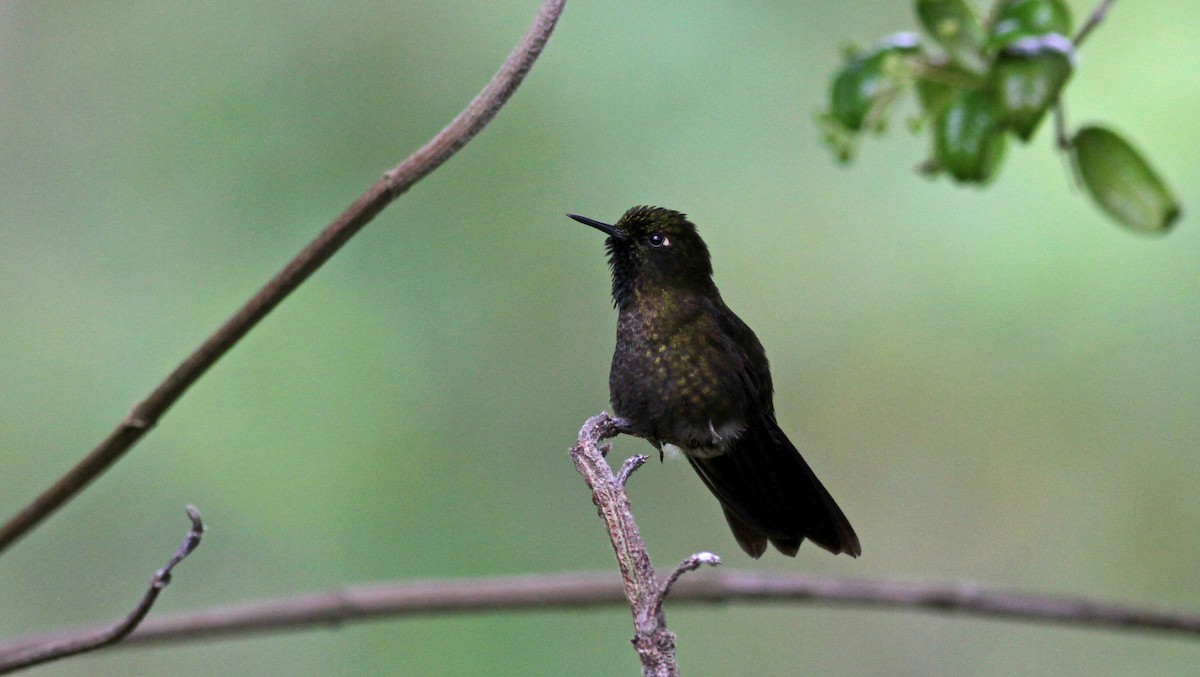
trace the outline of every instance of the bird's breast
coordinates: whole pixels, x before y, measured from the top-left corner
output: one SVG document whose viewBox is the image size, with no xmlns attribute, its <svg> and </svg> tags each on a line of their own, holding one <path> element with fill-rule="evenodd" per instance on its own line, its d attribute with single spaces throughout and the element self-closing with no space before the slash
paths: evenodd
<svg viewBox="0 0 1200 677">
<path fill-rule="evenodd" d="M 717 329 L 702 313 L 650 307 L 623 309 L 618 320 L 617 341 L 610 374 L 610 393 L 615 413 L 630 421 L 634 430 L 649 439 L 678 446 L 687 454 L 695 456 L 718 456 L 737 438 L 744 426 L 747 398 L 739 376 L 737 357 L 721 349 L 722 342 L 713 340 L 709 333 Z"/>
</svg>

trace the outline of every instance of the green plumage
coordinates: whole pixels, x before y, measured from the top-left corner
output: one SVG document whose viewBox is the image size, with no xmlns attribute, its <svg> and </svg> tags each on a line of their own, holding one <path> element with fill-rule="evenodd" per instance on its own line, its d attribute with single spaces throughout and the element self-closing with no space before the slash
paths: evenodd
<svg viewBox="0 0 1200 677">
<path fill-rule="evenodd" d="M 634 207 L 613 225 L 574 215 L 574 219 L 607 233 L 613 300 L 618 311 L 617 338 L 610 375 L 610 394 L 615 414 L 629 422 L 629 432 L 645 438 L 661 450 L 664 443 L 679 447 L 720 503 L 740 547 L 755 558 L 762 555 L 768 541 L 785 554 L 794 556 L 805 538 L 834 553 L 860 554 L 859 542 L 848 520 L 775 422 L 768 360 L 754 332 L 726 306 L 713 282 L 709 251 L 692 223 L 680 212 L 652 207 Z"/>
</svg>

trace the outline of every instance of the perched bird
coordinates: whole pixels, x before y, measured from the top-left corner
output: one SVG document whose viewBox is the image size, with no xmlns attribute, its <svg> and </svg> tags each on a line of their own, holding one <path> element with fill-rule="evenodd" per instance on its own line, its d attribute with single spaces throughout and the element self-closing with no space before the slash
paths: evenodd
<svg viewBox="0 0 1200 677">
<path fill-rule="evenodd" d="M 656 207 L 632 207 L 613 225 L 571 213 L 568 217 L 607 233 L 606 247 L 612 275 L 612 297 L 619 314 L 609 385 L 614 413 L 629 423 L 626 432 L 649 440 L 660 452 L 669 445 L 679 448 L 719 502 L 736 540 L 750 556 L 759 558 L 769 542 L 787 556 L 795 556 L 804 538 L 835 554 L 846 553 L 856 557 L 861 553 L 860 542 L 846 517 L 775 421 L 771 375 L 765 352 L 754 332 L 727 307 L 713 281 L 709 251 L 694 226 L 683 213 Z"/>
</svg>

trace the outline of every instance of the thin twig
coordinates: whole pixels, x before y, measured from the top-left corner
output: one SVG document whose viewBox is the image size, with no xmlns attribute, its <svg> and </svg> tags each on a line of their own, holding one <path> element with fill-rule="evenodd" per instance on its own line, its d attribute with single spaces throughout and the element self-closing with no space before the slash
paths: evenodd
<svg viewBox="0 0 1200 677">
<path fill-rule="evenodd" d="M 41 642 L 33 641 L 23 643 L 10 650 L 0 649 L 0 674 L 6 674 L 37 665 L 89 652 L 118 643 L 129 636 L 142 622 L 153 606 L 162 590 L 170 583 L 172 569 L 197 548 L 200 543 L 204 529 L 199 511 L 193 506 L 187 506 L 186 511 L 191 522 L 191 528 L 183 541 L 164 567 L 156 572 L 141 600 L 123 620 L 108 628 L 100 628 L 70 636 L 56 638 Z"/>
<path fill-rule="evenodd" d="M 1072 140 L 1067 136 L 1065 113 L 1061 100 L 1056 100 L 1053 107 L 1053 116 L 1055 135 L 1055 141 L 1057 146 L 1060 151 L 1069 151 L 1072 146 Z"/>
<path fill-rule="evenodd" d="M 1072 40 L 1074 48 L 1077 50 L 1091 33 L 1096 28 L 1103 22 L 1116 0 L 1101 0 Z M 1061 151 L 1066 152 L 1071 150 L 1072 142 L 1067 133 L 1065 114 L 1062 103 L 1060 98 L 1056 98 L 1053 107 L 1056 146 Z M 1082 185 L 1082 180 L 1075 171 L 1076 185 Z"/>
<path fill-rule="evenodd" d="M 680 563 L 662 585 L 657 603 L 659 607 L 676 584 L 685 573 L 693 572 L 703 566 L 718 567 L 722 562 L 718 556 L 710 552 L 699 552 L 690 556 Z"/>
<path fill-rule="evenodd" d="M 663 583 L 653 601 L 653 613 L 665 627 L 665 613 L 663 606 L 667 596 L 685 573 L 692 572 L 705 565 L 715 567 L 721 564 L 720 557 L 710 552 L 701 552 L 691 555 L 678 565 Z"/>
<path fill-rule="evenodd" d="M 616 475 L 616 481 L 622 488 L 626 485 L 632 473 L 645 464 L 649 457 L 645 455 L 635 455 L 625 460 Z M 607 452 L 602 451 L 602 455 Z"/>
<path fill-rule="evenodd" d="M 621 579 L 609 572 L 418 581 L 360 586 L 300 596 L 261 600 L 149 618 L 115 649 L 205 641 L 224 638 L 246 639 L 262 634 L 338 627 L 352 622 L 453 613 L 533 611 L 611 607 L 628 604 Z M 833 604 L 1038 623 L 1052 623 L 1084 629 L 1116 631 L 1142 631 L 1200 640 L 1200 613 L 1171 611 L 1103 602 L 1082 597 L 1052 596 L 984 589 L 973 583 L 948 584 L 842 579 L 783 573 L 757 573 L 728 570 L 681 578 L 670 589 L 671 604 L 755 603 L 779 605 L 801 603 Z M 100 632 L 102 627 L 15 639 L 0 646 L 0 656 L 24 647 Z"/>
<path fill-rule="evenodd" d="M 171 373 L 118 424 L 116 428 L 83 459 L 0 528 L 0 554 L 72 498 L 119 459 L 156 424 L 163 414 L 213 365 L 274 308 L 328 260 L 365 225 L 381 212 L 389 203 L 459 150 L 495 116 L 523 79 L 542 50 L 562 10 L 565 0 L 545 0 L 527 33 L 491 81 L 458 117 L 424 146 L 378 181 L 326 228 Z"/>
<path fill-rule="evenodd" d="M 1096 27 L 1105 19 L 1115 0 L 1102 0 L 1095 10 L 1091 14 L 1072 40 L 1077 49 Z"/>
</svg>

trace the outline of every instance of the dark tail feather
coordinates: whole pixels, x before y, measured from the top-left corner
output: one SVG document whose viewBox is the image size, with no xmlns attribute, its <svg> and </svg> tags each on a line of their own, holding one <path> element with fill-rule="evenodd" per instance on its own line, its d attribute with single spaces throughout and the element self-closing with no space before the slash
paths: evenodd
<svg viewBox="0 0 1200 677">
<path fill-rule="evenodd" d="M 757 558 L 764 553 L 768 541 L 784 554 L 795 557 L 803 540 L 807 539 L 835 554 L 846 553 L 856 558 L 861 552 L 859 540 L 844 514 L 771 416 L 764 417 L 744 431 L 732 448 L 720 456 L 688 459 L 708 487 L 721 502 L 726 518 L 739 545 L 751 556 Z"/>
</svg>

